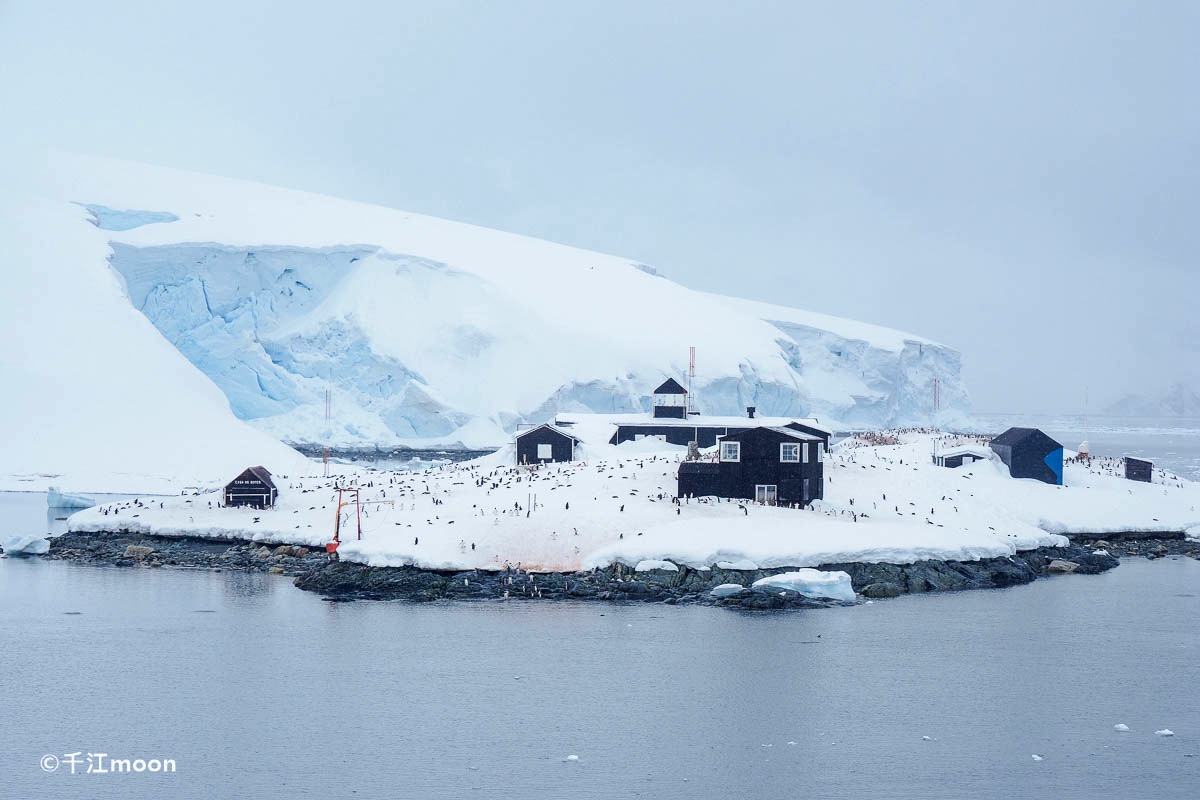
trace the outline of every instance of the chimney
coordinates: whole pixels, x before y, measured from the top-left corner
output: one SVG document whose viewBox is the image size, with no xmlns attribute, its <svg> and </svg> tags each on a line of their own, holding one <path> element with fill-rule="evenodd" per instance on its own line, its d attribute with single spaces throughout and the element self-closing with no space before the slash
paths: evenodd
<svg viewBox="0 0 1200 800">
<path fill-rule="evenodd" d="M 753 419 L 755 416 L 756 406 L 748 406 L 746 409 L 748 418 Z"/>
</svg>

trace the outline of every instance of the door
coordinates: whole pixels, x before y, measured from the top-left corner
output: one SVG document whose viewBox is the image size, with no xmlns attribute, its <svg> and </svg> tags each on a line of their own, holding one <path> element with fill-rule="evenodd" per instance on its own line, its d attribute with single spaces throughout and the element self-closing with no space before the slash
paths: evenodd
<svg viewBox="0 0 1200 800">
<path fill-rule="evenodd" d="M 755 498 L 757 503 L 771 505 L 776 505 L 777 501 L 777 485 L 756 485 L 756 493 Z"/>
</svg>

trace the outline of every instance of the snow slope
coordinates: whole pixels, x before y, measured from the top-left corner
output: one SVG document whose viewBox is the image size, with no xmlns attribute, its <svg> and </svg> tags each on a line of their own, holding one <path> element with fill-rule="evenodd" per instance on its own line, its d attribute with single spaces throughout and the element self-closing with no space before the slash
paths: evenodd
<svg viewBox="0 0 1200 800">
<path fill-rule="evenodd" d="M 308 464 L 299 454 L 234 417 L 221 391 L 130 305 L 119 278 L 107 267 L 108 243 L 104 233 L 88 223 L 87 210 L 59 201 L 35 182 L 24 195 L 0 190 L 0 254 L 4 284 L 0 297 L 0 489 L 42 491 L 52 484 L 74 492 L 176 492 L 184 484 L 207 485 L 232 477 L 249 464 L 271 463 L 275 468 L 303 472 Z"/>
<path fill-rule="evenodd" d="M 350 444 L 499 446 L 520 422 L 542 422 L 558 411 L 632 412 L 649 409 L 650 392 L 665 376 L 684 377 L 689 345 L 698 348 L 697 406 L 708 414 L 742 414 L 748 404 L 771 416 L 812 416 L 843 425 L 878 426 L 924 422 L 931 414 L 932 380 L 940 377 L 944 422 L 963 417 L 968 404 L 957 352 L 934 342 L 879 327 L 793 309 L 691 291 L 634 262 L 493 230 L 290 190 L 140 165 L 64 156 L 57 163 L 62 199 L 79 203 L 59 235 L 72 239 L 109 242 L 110 253 L 88 255 L 91 270 L 106 254 L 132 305 L 224 392 L 235 415 L 286 442 Z M 324 422 L 325 389 L 332 390 L 333 424 Z"/>
<path fill-rule="evenodd" d="M 667 446 L 648 450 L 649 440 L 617 446 L 591 445 L 588 461 L 535 468 L 514 468 L 510 449 L 480 459 L 419 472 L 359 472 L 336 479 L 362 487 L 363 500 L 391 502 L 367 507 L 361 542 L 350 533 L 339 550 L 343 558 L 381 566 L 410 564 L 437 569 L 501 569 L 505 562 L 533 570 L 571 570 L 617 563 L 649 567 L 663 560 L 702 569 L 715 564 L 747 569 L 860 561 L 906 563 L 924 559 L 972 560 L 1067 543 L 1061 534 L 1073 532 L 1187 530 L 1200 524 L 1200 485 L 1159 472 L 1153 484 L 1134 483 L 1109 474 L 1110 466 L 1068 463 L 1065 488 L 1012 478 L 990 460 L 954 470 L 932 466 L 929 435 L 904 434 L 896 444 L 873 446 L 855 439 L 836 444 L 827 460 L 825 498 L 811 511 L 726 502 L 673 502 L 677 465 L 686 449 Z M 288 479 L 282 482 L 278 508 L 265 511 L 218 508 L 215 497 L 169 498 L 163 508 L 110 505 L 73 514 L 68 525 L 73 532 L 128 529 L 163 535 L 198 535 L 322 546 L 331 539 L 335 505 L 334 479 Z"/>
</svg>

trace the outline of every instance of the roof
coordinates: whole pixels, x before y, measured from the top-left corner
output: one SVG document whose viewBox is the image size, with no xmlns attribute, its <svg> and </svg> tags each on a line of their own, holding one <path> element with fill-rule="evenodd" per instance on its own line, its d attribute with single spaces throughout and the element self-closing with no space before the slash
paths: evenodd
<svg viewBox="0 0 1200 800">
<path fill-rule="evenodd" d="M 828 431 L 827 435 L 832 436 L 832 432 L 812 419 L 783 417 L 756 417 L 752 420 L 746 416 L 712 416 L 698 415 L 684 418 L 653 418 L 647 413 L 601 414 L 589 412 L 561 412 L 555 416 L 553 424 L 572 430 L 580 442 L 595 444 L 608 444 L 620 427 L 655 429 L 678 427 L 687 429 L 698 428 L 730 428 L 745 429 L 757 427 L 783 427 L 795 421 L 820 431 Z"/>
<path fill-rule="evenodd" d="M 808 442 L 812 441 L 819 442 L 823 441 L 821 437 L 799 431 L 794 429 L 781 426 L 758 425 L 752 427 L 747 430 L 738 432 L 719 437 L 721 440 L 732 439 L 761 430 L 766 430 L 800 441 Z"/>
<path fill-rule="evenodd" d="M 555 433 L 570 439 L 576 442 L 580 442 L 579 438 L 560 429 L 548 423 L 544 423 L 519 432 L 515 435 L 514 439 L 519 439 L 539 429 L 547 429 Z"/>
<path fill-rule="evenodd" d="M 981 445 L 958 445 L 937 451 L 938 458 L 948 458 L 963 455 L 973 455 L 983 458 L 992 458 L 992 453 L 988 447 Z"/>
<path fill-rule="evenodd" d="M 1013 446 L 1028 439 L 1032 436 L 1041 436 L 1056 444 L 1060 447 L 1062 446 L 1039 429 L 1034 428 L 1014 427 L 1010 428 L 991 440 L 990 445 Z"/>
<path fill-rule="evenodd" d="M 269 487 L 276 488 L 269 471 L 264 466 L 250 466 L 232 480 L 236 480 L 247 473 L 249 473 Z"/>
<path fill-rule="evenodd" d="M 685 418 L 660 418 L 652 417 L 647 413 L 599 414 L 588 412 L 561 412 L 555 416 L 555 424 L 564 425 L 603 423 L 614 426 L 635 426 L 660 427 L 665 426 L 715 428 L 725 428 L 782 427 L 794 422 L 825 432 L 832 435 L 832 429 L 818 423 L 816 419 L 800 417 L 769 417 L 758 415 L 753 418 L 744 415 L 734 416 L 696 415 Z"/>
<path fill-rule="evenodd" d="M 672 378 L 669 378 L 653 391 L 653 394 L 687 394 L 686 390 L 676 381 Z"/>
</svg>

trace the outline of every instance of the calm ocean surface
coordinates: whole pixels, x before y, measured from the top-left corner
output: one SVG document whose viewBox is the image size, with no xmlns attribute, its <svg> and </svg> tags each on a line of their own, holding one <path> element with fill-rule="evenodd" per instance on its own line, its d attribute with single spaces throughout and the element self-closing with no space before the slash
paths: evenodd
<svg viewBox="0 0 1200 800">
<path fill-rule="evenodd" d="M 0 798 L 386 798 L 722 798 L 726 797 L 907 798 L 1198 798 L 1200 790 L 1200 561 L 1128 559 L 1105 576 L 1060 576 L 1005 590 L 905 597 L 846 609 L 754 614 L 707 608 L 590 604 L 478 604 L 330 603 L 295 589 L 286 578 L 256 574 L 120 569 L 6 558 L 0 564 Z M 42 756 L 103 752 L 114 758 L 175 759 L 175 775 L 44 773 Z M 1 535 L 64 524 L 47 517 L 42 495 L 0 494 Z"/>
</svg>

